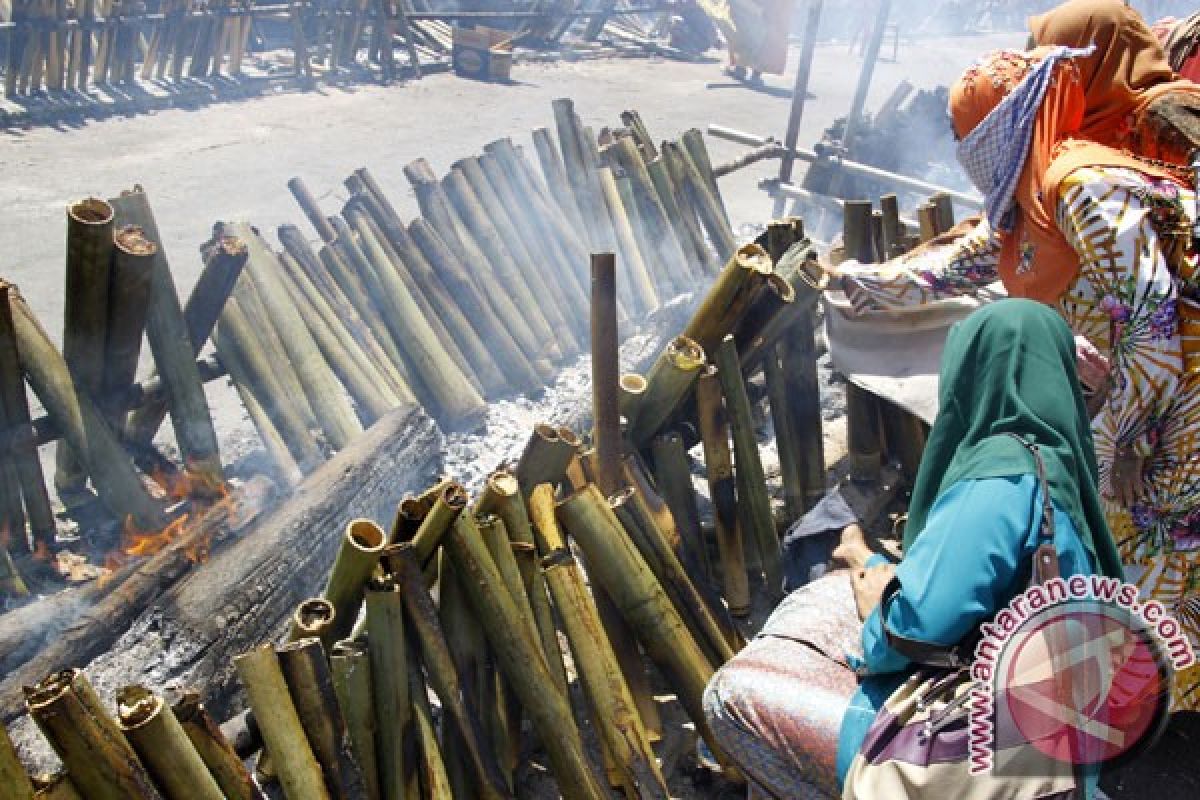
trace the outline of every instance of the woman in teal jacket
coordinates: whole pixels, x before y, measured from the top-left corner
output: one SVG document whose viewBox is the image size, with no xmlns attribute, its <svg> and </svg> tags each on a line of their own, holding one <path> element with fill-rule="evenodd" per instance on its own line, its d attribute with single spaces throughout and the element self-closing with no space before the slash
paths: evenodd
<svg viewBox="0 0 1200 800">
<path fill-rule="evenodd" d="M 840 550 L 852 567 L 794 592 L 782 603 L 753 642 L 715 675 L 704 698 L 711 725 L 728 753 L 768 797 L 839 797 L 849 766 L 884 700 L 915 670 L 909 660 L 890 645 L 884 629 L 902 638 L 948 647 L 961 643 L 1026 587 L 1040 528 L 1042 497 L 1033 456 L 1024 442 L 1035 445 L 1044 463 L 1055 525 L 1054 541 L 1062 576 L 1099 573 L 1121 578 L 1120 560 L 1100 506 L 1089 422 L 1075 372 L 1073 336 L 1060 316 L 1047 306 L 1027 300 L 1004 300 L 982 309 L 952 329 L 944 351 L 939 390 L 940 408 L 915 482 L 901 563 L 895 567 L 857 542 Z M 900 586 L 881 604 L 882 593 L 894 577 Z"/>
</svg>

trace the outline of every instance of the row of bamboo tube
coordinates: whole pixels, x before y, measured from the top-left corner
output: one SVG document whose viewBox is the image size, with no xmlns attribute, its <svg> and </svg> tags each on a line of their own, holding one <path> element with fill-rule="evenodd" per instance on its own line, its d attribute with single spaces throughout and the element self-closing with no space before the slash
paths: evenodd
<svg viewBox="0 0 1200 800">
<path fill-rule="evenodd" d="M 38 452 L 38 428 L 32 424 L 26 385 L 42 403 L 47 415 L 44 420 L 60 439 L 53 482 L 58 496 L 67 506 L 95 494 L 112 515 L 141 531 L 159 530 L 166 524 L 171 482 L 182 472 L 196 497 L 213 496 L 224 481 L 218 441 L 206 401 L 198 356 L 246 262 L 245 249 L 239 240 L 216 238 L 204 246 L 205 267 L 186 303 L 180 301 L 146 192 L 137 187 L 108 200 L 93 197 L 71 204 L 66 211 L 66 273 L 63 346 L 60 353 L 15 286 L 0 281 L 0 427 L 5 433 L 0 463 L 1 564 L 11 565 L 10 554 L 47 558 L 55 544 L 56 525 Z M 184 463 L 175 465 L 156 451 L 152 443 L 168 412 Z M 144 337 L 153 357 L 153 371 L 135 382 Z M 159 481 L 161 491 L 149 489 L 142 473 Z M 156 383 L 160 390 L 150 395 L 144 389 Z"/>
<path fill-rule="evenodd" d="M 358 169 L 344 181 L 348 195 L 337 216 L 327 216 L 301 178 L 293 178 L 288 186 L 318 239 L 314 243 L 293 224 L 278 228 L 278 253 L 248 224 L 227 226 L 248 248 L 247 269 L 222 314 L 216 347 L 282 476 L 302 476 L 389 409 L 417 402 L 447 430 L 477 426 L 485 417 L 488 401 L 513 393 L 536 393 L 553 381 L 560 365 L 586 350 L 588 338 L 588 252 L 613 247 L 621 254 L 621 313 L 624 320 L 639 320 L 666 300 L 703 284 L 735 245 L 698 130 L 656 148 L 635 111 L 626 113 L 627 128 L 595 136 L 582 126 L 568 99 L 555 101 L 557 138 L 544 128 L 533 133 L 540 169 L 507 137 L 488 144 L 480 156 L 461 159 L 441 179 L 422 158 L 404 168 L 422 215 L 406 223 L 368 169 Z"/>
</svg>

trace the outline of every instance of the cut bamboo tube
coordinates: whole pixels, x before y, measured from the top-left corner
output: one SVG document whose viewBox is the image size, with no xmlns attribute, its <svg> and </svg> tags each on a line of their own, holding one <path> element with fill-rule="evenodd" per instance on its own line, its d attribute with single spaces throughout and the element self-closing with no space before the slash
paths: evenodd
<svg viewBox="0 0 1200 800">
<path fill-rule="evenodd" d="M 33 687 L 25 687 L 26 704 L 30 714 L 63 763 L 79 793 L 91 800 L 128 800 L 132 798 L 160 798 L 153 782 L 115 722 L 107 714 L 81 670 L 67 670 L 52 674 Z"/>
<path fill-rule="evenodd" d="M 321 769 L 308 742 L 298 714 L 292 700 L 276 654 L 270 645 L 261 645 L 253 650 L 236 657 L 234 663 L 245 689 L 267 752 L 270 756 L 274 771 L 289 800 L 329 800 L 330 796 L 325 786 Z"/>
<path fill-rule="evenodd" d="M 444 536 L 457 517 L 463 512 L 467 502 L 467 493 L 460 484 L 452 483 L 443 488 L 437 496 L 430 510 L 422 520 L 411 541 L 416 555 L 422 567 L 429 562 L 440 546 Z"/>
<path fill-rule="evenodd" d="M 110 200 L 118 225 L 133 225 L 141 228 L 146 238 L 156 245 L 149 303 L 146 312 L 146 335 L 168 398 L 173 429 L 188 470 L 214 485 L 223 481 L 219 446 L 195 360 L 197 350 L 193 346 L 157 224 L 146 193 L 139 186 Z"/>
<path fill-rule="evenodd" d="M 224 794 L 168 705 L 160 698 L 142 686 L 127 686 L 117 691 L 117 711 L 122 731 L 142 761 L 167 800 L 225 800 Z"/>
<path fill-rule="evenodd" d="M 336 238 L 336 234 L 321 210 L 315 199 L 302 179 L 298 177 L 293 177 L 288 181 L 287 185 L 308 220 L 323 241 L 327 243 L 331 242 Z"/>
<path fill-rule="evenodd" d="M 671 341 L 649 371 L 646 379 L 647 387 L 638 412 L 631 425 L 630 432 L 632 441 L 639 446 L 648 445 L 651 440 L 674 415 L 676 411 L 690 394 L 701 371 L 706 364 L 705 352 L 697 342 L 685 336 L 680 336 Z"/>
<path fill-rule="evenodd" d="M 621 375 L 618 384 L 618 411 L 620 416 L 628 424 L 637 417 L 649 383 L 642 375 L 635 373 L 626 373 Z"/>
<path fill-rule="evenodd" d="M 109 291 L 113 245 L 114 213 L 110 204 L 98 198 L 90 197 L 67 207 L 67 246 L 63 346 L 63 353 L 77 391 L 87 393 L 93 400 L 100 401 L 104 372 L 104 351 L 107 327 Z M 55 484 L 61 495 L 82 490 L 87 478 L 85 472 L 86 454 L 62 444 L 58 449 Z"/>
<path fill-rule="evenodd" d="M 68 367 L 20 294 L 10 284 L 8 296 L 20 364 L 31 386 L 69 445 L 78 453 L 84 454 L 93 483 L 104 505 L 120 518 L 130 515 L 140 530 L 160 530 L 167 522 L 162 506 L 150 496 L 120 444 L 87 394 L 75 392 Z"/>
<path fill-rule="evenodd" d="M 377 758 L 383 800 L 405 800 L 408 771 L 405 740 L 411 729 L 411 703 L 408 694 L 408 657 L 403 622 L 403 597 L 391 582 L 371 582 L 366 593 L 367 626 L 374 702 L 377 728 Z"/>
<path fill-rule="evenodd" d="M 566 468 L 575 452 L 574 448 L 560 437 L 555 427 L 546 423 L 539 423 L 534 429 L 516 465 L 514 472 L 523 493 L 527 494 L 536 485 L 546 482 L 556 485 L 560 483 L 565 476 Z"/>
<path fill-rule="evenodd" d="M 718 182 L 704 140 L 703 134 L 699 129 L 691 128 L 680 137 L 680 143 L 686 152 L 689 158 L 698 171 L 722 216 L 726 228 L 732 230 L 731 222 L 724 202 L 720 192 Z"/>
<path fill-rule="evenodd" d="M 666 160 L 661 155 L 645 164 L 658 199 L 688 260 L 689 270 L 696 278 L 707 275 L 716 264 L 715 257 L 708 246 L 699 222 L 686 197 L 682 197 L 682 191 L 674 182 Z"/>
<path fill-rule="evenodd" d="M 876 261 L 873 239 L 871 235 L 871 223 L 872 205 L 870 201 L 849 200 L 844 203 L 844 217 L 843 238 L 846 257 L 865 263 L 872 263 Z"/>
<path fill-rule="evenodd" d="M 654 476 L 663 497 L 669 508 L 679 536 L 683 564 L 699 583 L 711 580 L 713 575 L 701 525 L 695 489 L 692 481 L 690 463 L 681 436 L 675 432 L 669 432 L 655 438 L 653 446 Z"/>
<path fill-rule="evenodd" d="M 643 313 L 647 313 L 659 307 L 659 301 L 650 272 L 639 248 L 629 219 L 624 210 L 618 187 L 611 170 L 605 166 L 595 170 L 601 191 L 601 196 L 616 237 L 614 241 L 625 263 L 628 282 L 637 307 Z"/>
<path fill-rule="evenodd" d="M 723 260 L 729 258 L 736 249 L 737 244 L 718 201 L 713 196 L 686 150 L 679 143 L 663 142 L 663 154 L 673 181 L 689 198 L 703 228 L 716 249 L 719 258 Z"/>
<path fill-rule="evenodd" d="M 9 287 L 0 283 L 0 408 L 3 412 L 0 416 L 7 429 L 30 425 L 31 419 L 27 394 L 21 371 L 9 295 Z M 28 523 L 35 547 L 49 549 L 54 545 L 57 528 L 47 491 L 41 463 L 36 446 L 31 443 L 16 446 L 13 455 L 13 464 L 19 484 Z"/>
<path fill-rule="evenodd" d="M 715 525 L 725 600 L 733 616 L 745 617 L 750 611 L 750 601 L 741 525 L 739 519 L 732 459 L 729 443 L 729 425 L 727 413 L 723 403 L 717 367 L 710 365 L 699 378 L 697 384 L 697 414 L 704 450 L 707 479 L 714 508 Z"/>
<path fill-rule="evenodd" d="M 619 360 L 619 344 L 617 322 L 617 283 L 615 257 L 612 253 L 598 253 L 591 256 L 591 356 L 593 412 L 595 423 L 595 441 L 600 474 L 598 478 L 602 486 L 615 488 L 619 483 L 620 460 L 622 449 L 618 392 Z"/>
<path fill-rule="evenodd" d="M 173 714 L 203 762 L 219 786 L 223 797 L 229 800 L 258 800 L 261 796 L 244 764 L 201 702 L 199 694 L 185 691 L 171 706 Z"/>
<path fill-rule="evenodd" d="M 354 626 L 362 605 L 365 586 L 377 564 L 386 544 L 386 534 L 374 521 L 359 518 L 348 523 L 343 534 L 342 542 L 322 593 L 323 598 L 333 607 L 335 614 L 334 620 L 328 632 L 320 637 L 327 648 L 331 648 L 333 643 L 347 637 Z"/>
<path fill-rule="evenodd" d="M 888 194 L 880 197 L 880 207 L 883 218 L 883 231 L 884 259 L 890 259 L 900 255 L 903 249 L 903 243 L 904 229 L 899 217 L 899 207 L 897 194 Z"/>
<path fill-rule="evenodd" d="M 559 519 L 588 557 L 589 574 L 596 583 L 603 585 L 625 618 L 634 629 L 651 659 L 673 677 L 680 701 L 700 733 L 723 764 L 727 762 L 707 723 L 703 710 L 702 695 L 714 671 L 644 560 L 631 541 L 601 493 L 593 484 L 582 491 L 568 498 L 558 506 Z"/>
<path fill-rule="evenodd" d="M 934 206 L 936 213 L 937 234 L 946 233 L 955 226 L 955 216 L 952 197 L 945 193 L 938 193 L 931 198 L 931 202 Z"/>
<path fill-rule="evenodd" d="M 764 369 L 773 426 L 778 450 L 785 511 L 784 526 L 789 526 L 803 515 L 805 510 L 805 493 L 804 476 L 800 460 L 802 446 L 798 439 L 788 392 L 787 377 L 779 359 L 780 348 L 776 346 L 767 349 Z"/>
<path fill-rule="evenodd" d="M 728 335 L 717 350 L 716 364 L 728 415 L 734 446 L 735 471 L 741 520 L 755 544 L 761 560 L 768 597 L 776 602 L 782 595 L 783 581 L 780 546 L 755 433 L 752 410 L 742 375 L 733 336 Z"/>
<path fill-rule="evenodd" d="M 568 179 L 564 164 L 557 147 L 547 128 L 537 128 L 531 133 L 541 168 L 552 196 L 567 219 L 584 237 L 587 242 L 587 225 Z"/>
<path fill-rule="evenodd" d="M 762 348 L 766 342 L 766 336 L 771 335 L 774 326 L 790 315 L 796 303 L 796 293 L 791 281 L 777 273 L 767 275 L 763 286 L 753 300 L 733 332 L 743 365 L 754 363 L 749 360 L 748 355 Z"/>
<path fill-rule="evenodd" d="M 697 274 L 692 272 L 692 267 L 686 254 L 668 217 L 668 213 L 659 197 L 650 174 L 632 138 L 627 137 L 618 140 L 611 151 L 629 179 L 640 217 L 646 229 L 646 234 L 657 255 L 658 262 L 668 271 L 666 277 L 677 291 L 689 290 Z"/>
<path fill-rule="evenodd" d="M 787 395 L 791 407 L 796 442 L 799 448 L 798 456 L 805 496 L 804 511 L 811 509 L 825 493 L 826 474 L 819 385 L 817 373 L 814 323 L 810 310 L 800 316 L 787 342 L 781 344 L 781 364 L 787 387 Z"/>
<path fill-rule="evenodd" d="M 367 800 L 381 800 L 383 795 L 380 788 L 376 746 L 376 735 L 377 729 L 371 677 L 370 660 L 366 644 L 356 640 L 344 640 L 336 644 L 331 652 L 330 664 L 334 689 L 346 721 L 347 731 L 354 754 L 363 776 L 364 794 Z"/>
<path fill-rule="evenodd" d="M 873 483 L 879 480 L 882 464 L 879 400 L 875 395 L 853 383 L 847 382 L 846 389 L 847 442 L 850 461 L 850 476 L 853 481 L 861 483 Z"/>
<path fill-rule="evenodd" d="M 921 243 L 927 242 L 936 237 L 938 233 L 939 221 L 937 207 L 931 203 L 926 203 L 918 208 L 919 239 Z"/>
<path fill-rule="evenodd" d="M 417 747 L 417 758 L 421 789 L 421 797 L 431 800 L 453 800 L 454 796 L 438 741 L 433 714 L 426 687 L 421 678 L 419 671 L 413 670 L 409 674 L 412 709 Z"/>
<path fill-rule="evenodd" d="M 580 213 L 590 246 L 593 251 L 612 251 L 615 245 L 614 236 L 609 216 L 605 211 L 602 190 L 596 174 L 592 170 L 593 164 L 586 150 L 582 132 L 573 107 L 573 101 L 567 98 L 560 98 L 552 101 L 558 139 L 568 184 Z"/>
<path fill-rule="evenodd" d="M 715 353 L 725 335 L 732 332 L 745 313 L 773 270 L 770 258 L 766 251 L 757 245 L 749 244 L 740 249 L 731 257 L 702 301 L 684 330 L 684 334 L 702 347 L 706 353 Z"/>
<path fill-rule="evenodd" d="M 448 551 L 461 578 L 459 584 L 466 592 L 498 659 L 501 669 L 510 682 L 547 752 L 561 791 L 568 800 L 601 800 L 605 793 L 587 760 L 566 697 L 553 688 L 554 680 L 544 663 L 537 644 L 528 638 L 523 627 L 517 621 L 518 611 L 504 587 L 503 579 L 488 554 L 472 518 L 462 514 L 452 528 L 447 541 Z"/>
<path fill-rule="evenodd" d="M 0 790 L 5 798 L 12 800 L 31 800 L 34 796 L 33 786 L 25 769 L 18 757 L 15 749 L 6 729 L 0 724 Z"/>
<path fill-rule="evenodd" d="M 281 668 L 298 715 L 310 745 L 325 777 L 326 787 L 332 797 L 342 800 L 359 800 L 365 792 L 363 778 L 352 752 L 343 715 L 338 703 L 324 649 L 318 639 L 308 638 L 282 646 L 277 650 Z"/>
<path fill-rule="evenodd" d="M 597 611 L 585 588 L 583 577 L 578 566 L 567 551 L 558 549 L 543 559 L 543 573 L 560 613 L 579 674 L 593 712 L 593 720 L 599 729 L 600 737 L 619 770 L 621 786 L 629 798 L 667 798 L 669 793 L 629 689 L 621 673 L 620 666 L 601 625 Z"/>
<path fill-rule="evenodd" d="M 446 550 L 442 550 L 439 561 L 438 586 L 439 597 L 438 616 L 459 678 L 464 699 L 469 696 L 479 733 L 478 741 L 484 746 L 482 706 L 490 693 L 484 691 L 484 683 L 492 673 L 486 667 L 486 640 L 479 622 L 474 614 L 451 558 Z M 468 770 L 470 755 L 463 753 L 466 747 L 455 729 L 444 730 L 443 746 L 450 779 L 456 796 L 471 796 L 473 780 Z M 495 762 L 500 786 L 509 791 L 497 762 Z"/>
<path fill-rule="evenodd" d="M 438 614 L 423 577 L 414 546 L 401 544 L 390 549 L 389 560 L 392 574 L 398 583 L 405 606 L 406 620 L 413 630 L 431 686 L 441 701 L 443 712 L 454 725 L 476 782 L 478 797 L 491 799 L 510 796 L 493 754 L 482 746 L 483 736 L 475 693 L 463 688 L 449 645 L 438 622 Z"/>
<path fill-rule="evenodd" d="M 508 678 L 501 673 L 494 676 L 494 694 L 482 709 L 486 719 L 492 745 L 508 784 L 513 787 L 515 773 L 520 761 L 521 706 Z M 493 562 L 502 578 L 508 594 L 518 610 L 519 619 L 515 621 L 524 628 L 528 641 L 536 643 L 537 657 L 542 657 L 541 641 L 512 547 L 501 520 L 496 515 L 481 515 L 476 517 L 476 524 Z M 542 664 L 548 668 L 548 661 Z"/>
<path fill-rule="evenodd" d="M 292 642 L 307 638 L 330 638 L 329 634 L 337 616 L 334 606 L 324 598 L 318 597 L 305 599 L 297 607 L 292 617 L 287 641 Z"/>
<path fill-rule="evenodd" d="M 125 414 L 124 409 L 115 407 L 114 400 L 135 381 L 145 323 L 157 246 L 145 237 L 144 232 L 134 226 L 126 226 L 116 231 L 110 276 L 107 330 L 103 359 L 105 367 L 97 399 L 108 412 L 106 416 L 114 430 L 122 430 Z"/>
<path fill-rule="evenodd" d="M 538 568 L 538 549 L 533 543 L 512 541 L 511 546 L 520 571 L 525 592 L 529 599 L 540 641 L 552 674 L 560 691 L 565 695 L 569 692 L 569 686 L 553 615 L 544 579 Z"/>
</svg>

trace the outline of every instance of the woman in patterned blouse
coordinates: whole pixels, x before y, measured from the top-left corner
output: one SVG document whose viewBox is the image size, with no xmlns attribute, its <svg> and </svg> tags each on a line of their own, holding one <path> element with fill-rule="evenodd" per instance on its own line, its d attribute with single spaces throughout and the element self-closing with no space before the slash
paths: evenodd
<svg viewBox="0 0 1200 800">
<path fill-rule="evenodd" d="M 1087 104 L 1076 60 L 1091 53 L 1059 47 L 993 53 L 965 73 L 952 90 L 951 109 L 962 164 L 986 199 L 985 224 L 946 247 L 928 249 L 884 265 L 842 265 L 839 283 L 857 309 L 900 309 L 966 293 L 1000 279 L 1010 295 L 1034 299 L 1058 307 L 1076 335 L 1081 379 L 1092 393 L 1093 425 L 1101 494 L 1130 579 L 1173 611 L 1200 650 L 1200 284 L 1189 238 L 1196 202 L 1187 173 L 1142 160 L 1125 152 L 1077 138 Z M 1194 668 L 1176 683 L 1176 708 L 1200 709 L 1200 672 Z"/>
</svg>

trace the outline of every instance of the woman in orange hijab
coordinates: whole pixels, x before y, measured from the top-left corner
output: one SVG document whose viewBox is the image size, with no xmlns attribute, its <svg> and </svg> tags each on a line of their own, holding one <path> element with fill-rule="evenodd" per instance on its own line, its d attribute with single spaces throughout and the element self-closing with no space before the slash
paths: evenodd
<svg viewBox="0 0 1200 800">
<path fill-rule="evenodd" d="M 1087 52 L 1060 47 L 992 53 L 965 73 L 951 90 L 950 107 L 962 164 L 986 200 L 987 224 L 977 249 L 935 248 L 887 265 L 841 266 L 842 284 L 857 308 L 904 308 L 963 293 L 990 280 L 1001 279 L 1010 294 L 1056 306 L 1100 370 L 1084 377 L 1093 391 L 1093 433 L 1105 510 L 1131 581 L 1172 611 L 1200 646 L 1200 458 L 1195 457 L 1200 428 L 1200 282 L 1196 277 L 1196 255 L 1189 252 L 1191 220 L 1197 210 L 1190 175 L 1079 137 L 1089 122 Z M 1200 670 L 1194 669 L 1177 683 L 1176 708 L 1200 709 Z"/>
</svg>

